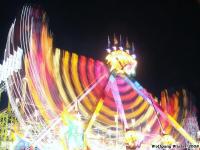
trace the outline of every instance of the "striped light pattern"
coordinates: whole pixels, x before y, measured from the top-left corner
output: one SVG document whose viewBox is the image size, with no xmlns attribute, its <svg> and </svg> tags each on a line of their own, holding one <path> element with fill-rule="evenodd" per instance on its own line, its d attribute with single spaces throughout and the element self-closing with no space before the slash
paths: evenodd
<svg viewBox="0 0 200 150">
<path fill-rule="evenodd" d="M 120 139 L 123 134 L 123 130 L 124 122 L 119 119 L 119 131 L 120 137 L 116 137 L 116 120 L 115 116 L 118 115 L 118 108 L 123 109 L 127 126 L 135 130 L 140 130 L 144 133 L 147 144 L 160 138 L 160 127 L 153 108 L 146 100 L 135 91 L 129 83 L 125 81 L 123 76 L 118 75 L 114 76 L 115 83 L 120 97 L 120 102 L 116 105 L 115 95 L 110 87 L 107 89 L 110 83 L 110 71 L 103 62 L 75 54 L 68 51 L 53 48 L 53 39 L 51 35 L 48 31 L 45 14 L 42 10 L 29 7 L 25 7 L 22 11 L 20 19 L 13 23 L 9 33 L 4 60 L 7 59 L 18 47 L 23 50 L 22 69 L 17 72 L 12 74 L 6 81 L 6 86 L 12 107 L 22 127 L 23 138 L 31 143 L 36 145 L 42 149 L 50 149 L 56 145 L 61 145 L 62 149 L 67 149 L 68 145 L 63 134 L 67 131 L 68 122 L 63 119 L 63 112 L 67 112 L 67 116 L 72 120 L 76 120 L 76 112 L 77 110 L 84 119 L 82 121 L 85 125 L 85 130 L 89 121 L 93 123 L 88 125 L 94 129 L 87 135 L 88 145 L 91 149 L 95 149 L 93 145 L 96 141 L 88 138 L 97 134 L 96 129 L 98 130 L 99 136 L 105 138 L 110 135 L 109 139 L 115 139 L 118 145 L 123 145 L 123 139 Z M 161 102 L 155 102 L 164 112 L 168 113 L 183 126 L 184 120 L 187 116 L 187 99 L 180 99 L 180 95 L 176 94 L 166 100 L 166 92 L 162 92 Z M 163 127 L 167 133 L 173 135 L 176 140 L 182 142 L 183 137 L 174 130 L 170 124 L 160 117 Z M 98 140 L 97 145 L 102 145 L 107 143 Z M 95 121 L 92 116 L 97 110 L 99 115 L 95 114 Z M 103 102 L 100 110 L 99 100 Z M 133 125 L 133 118 L 135 121 Z"/>
</svg>

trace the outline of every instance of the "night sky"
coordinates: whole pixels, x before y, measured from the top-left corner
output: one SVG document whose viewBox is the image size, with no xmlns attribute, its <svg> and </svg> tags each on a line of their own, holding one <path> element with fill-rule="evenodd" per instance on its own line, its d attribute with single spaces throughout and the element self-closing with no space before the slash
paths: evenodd
<svg viewBox="0 0 200 150">
<path fill-rule="evenodd" d="M 67 0 L 56 0 L 52 1 L 48 0 L 44 1 L 14 0 L 1 0 L 0 19 L 0 62 L 2 63 L 3 52 L 5 47 L 8 30 L 15 17 L 19 14 L 23 5 L 32 2 L 40 4 L 47 12 L 49 19 L 49 26 L 53 34 L 54 40 L 54 46 L 91 57 L 97 59 L 104 60 L 105 54 L 105 49 L 107 45 L 107 35 L 121 34 L 125 40 L 126 35 L 131 41 L 134 41 L 138 63 L 137 74 L 136 79 L 150 92 L 159 97 L 160 93 L 164 88 L 172 89 L 177 89 L 181 87 L 186 88 L 196 96 L 197 100 L 195 103 L 200 111 L 200 69 L 199 65 L 200 37 L 200 1 L 196 0 L 186 0 L 146 1 L 132 0 L 132 2 L 120 1 L 115 0 L 105 1 L 100 0 L 91 2 L 84 1 L 80 2 L 76 1 L 72 2 L 68 2 Z"/>
</svg>

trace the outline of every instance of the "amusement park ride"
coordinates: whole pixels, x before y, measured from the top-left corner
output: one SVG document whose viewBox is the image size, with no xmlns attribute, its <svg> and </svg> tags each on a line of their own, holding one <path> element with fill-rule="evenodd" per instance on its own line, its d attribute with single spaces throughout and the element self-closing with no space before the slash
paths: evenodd
<svg viewBox="0 0 200 150">
<path fill-rule="evenodd" d="M 118 41 L 115 35 L 112 43 L 108 36 L 108 46 L 106 50 L 105 65 L 103 62 L 53 47 L 53 37 L 49 34 L 46 19 L 46 14 L 43 10 L 27 6 L 23 8 L 20 18 L 17 18 L 12 25 L 8 34 L 3 63 L 0 67 L 0 72 L 1 92 L 6 91 L 9 98 L 9 106 L 7 110 L 1 112 L 0 117 L 0 139 L 4 144 L 0 143 L 0 147 L 19 150 L 29 148 L 29 149 L 52 150 L 82 150 L 87 149 L 98 150 L 149 149 L 174 149 L 190 145 L 194 149 L 199 149 L 199 143 L 196 135 L 199 129 L 196 119 L 195 113 L 191 114 L 192 105 L 186 90 L 178 91 L 171 96 L 169 96 L 166 90 L 162 92 L 160 100 L 155 98 L 134 79 L 136 72 L 137 63 L 134 46 L 131 47 L 127 39 L 124 45 L 121 36 Z M 12 121 L 4 120 L 5 114 L 10 116 Z M 5 138 L 12 134 L 12 138 Z M 7 130 L 8 123 L 9 125 L 9 134 Z M 7 140 L 10 144 L 5 144 Z"/>
</svg>

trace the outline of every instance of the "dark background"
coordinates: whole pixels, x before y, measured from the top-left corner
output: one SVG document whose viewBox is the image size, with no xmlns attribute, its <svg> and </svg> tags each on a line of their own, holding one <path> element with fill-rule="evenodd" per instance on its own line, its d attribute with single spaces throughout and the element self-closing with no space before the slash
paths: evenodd
<svg viewBox="0 0 200 150">
<path fill-rule="evenodd" d="M 115 0 L 105 1 L 102 0 L 89 2 L 85 1 L 52 0 L 41 1 L 17 0 L 1 0 L 0 5 L 0 56 L 1 64 L 8 31 L 13 20 L 19 14 L 21 9 L 24 4 L 30 4 L 30 2 L 38 3 L 46 10 L 49 17 L 49 25 L 54 37 L 54 46 L 65 49 L 97 59 L 104 60 L 105 55 L 104 51 L 107 45 L 107 35 L 121 34 L 125 37 L 128 36 L 130 40 L 134 40 L 138 62 L 137 74 L 136 79 L 150 92 L 159 97 L 160 91 L 166 88 L 171 89 L 177 89 L 181 87 L 186 88 L 194 94 L 196 98 L 195 103 L 200 111 L 200 77 L 199 68 L 200 34 L 200 1 L 196 0 L 166 0 L 152 1 L 132 0 L 132 2 Z M 1 108 L 6 102 L 1 102 Z"/>
</svg>

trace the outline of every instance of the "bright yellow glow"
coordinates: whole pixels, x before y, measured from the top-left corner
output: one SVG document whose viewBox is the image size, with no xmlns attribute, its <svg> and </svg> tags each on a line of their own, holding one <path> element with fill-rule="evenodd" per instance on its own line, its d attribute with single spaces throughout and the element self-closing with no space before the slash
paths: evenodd
<svg viewBox="0 0 200 150">
<path fill-rule="evenodd" d="M 71 65 L 72 77 L 71 75 L 72 79 L 73 83 L 74 83 L 75 91 L 78 93 L 84 93 L 84 90 L 81 86 L 81 85 L 78 73 L 78 55 L 74 53 L 73 52 L 71 59 L 71 63 L 72 67 Z M 90 101 L 87 96 L 85 96 L 83 101 L 82 102 L 89 110 L 91 113 L 93 109 L 93 107 Z M 75 98 L 74 102 L 76 100 Z"/>
<path fill-rule="evenodd" d="M 132 147 L 133 147 L 140 143 L 144 138 L 144 137 L 141 132 L 135 131 L 131 130 L 133 131 L 127 131 L 125 135 L 125 143 Z"/>
<path fill-rule="evenodd" d="M 106 56 L 106 59 L 107 63 L 110 67 L 110 71 L 114 71 L 118 74 L 124 74 L 131 75 L 135 75 L 135 71 L 137 64 L 137 62 L 135 58 L 135 55 L 133 55 L 133 56 L 126 52 L 122 50 L 116 50 L 114 51 L 113 51 Z"/>
<path fill-rule="evenodd" d="M 88 145 L 86 139 L 86 135 L 87 133 L 91 128 L 95 121 L 97 116 L 99 113 L 103 105 L 103 99 L 100 99 L 94 112 L 89 122 L 85 131 L 84 140 L 84 144 L 85 146 Z"/>
<path fill-rule="evenodd" d="M 69 94 L 72 99 L 72 100 L 76 100 L 77 98 L 74 90 L 70 79 L 69 69 L 68 65 L 69 67 L 70 54 L 67 50 L 64 54 L 64 56 L 62 60 L 62 65 L 63 75 L 63 79 L 66 86 Z"/>
<path fill-rule="evenodd" d="M 85 133 L 89 132 L 88 131 L 92 126 L 92 125 L 94 122 L 96 118 L 99 113 L 99 112 L 101 109 L 103 105 L 103 101 L 104 100 L 100 99 L 95 110 L 91 119 L 90 118 L 90 122 L 89 122 L 86 130 Z"/>
<path fill-rule="evenodd" d="M 53 74 L 54 78 L 57 85 L 57 87 L 59 91 L 60 96 L 61 96 L 63 101 L 64 101 L 66 105 L 69 105 L 69 102 L 65 91 L 62 83 L 62 79 L 60 73 L 61 72 L 60 67 L 60 54 L 61 56 L 60 51 L 60 49 L 56 49 L 55 54 L 53 58 L 55 59 L 53 59 L 54 69 L 55 74 L 54 72 Z"/>
<path fill-rule="evenodd" d="M 176 143 L 175 139 L 170 135 L 164 135 L 161 139 L 161 144 L 164 145 L 172 145 Z"/>
<path fill-rule="evenodd" d="M 183 129 L 178 123 L 177 123 L 175 119 L 168 114 L 167 115 L 168 121 L 169 119 L 171 123 L 172 122 L 174 126 L 179 132 L 180 133 L 191 143 L 195 145 L 198 143 Z"/>
</svg>

